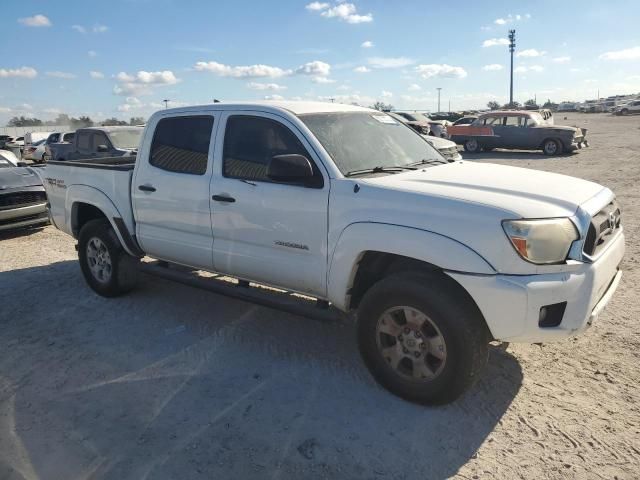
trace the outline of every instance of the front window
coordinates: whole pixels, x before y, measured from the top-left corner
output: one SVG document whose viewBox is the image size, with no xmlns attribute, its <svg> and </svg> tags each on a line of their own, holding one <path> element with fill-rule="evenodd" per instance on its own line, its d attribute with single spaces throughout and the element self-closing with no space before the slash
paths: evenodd
<svg viewBox="0 0 640 480">
<path fill-rule="evenodd" d="M 351 172 L 379 167 L 404 167 L 420 162 L 439 161 L 446 163 L 443 157 L 426 141 L 409 127 L 383 113 L 357 112 L 341 113 L 300 114 L 301 119 L 320 142 L 343 174 Z"/>
<path fill-rule="evenodd" d="M 112 143 L 116 148 L 123 149 L 137 149 L 139 144 L 143 129 L 141 128 L 130 128 L 132 129 L 115 130 L 108 132 Z"/>
</svg>

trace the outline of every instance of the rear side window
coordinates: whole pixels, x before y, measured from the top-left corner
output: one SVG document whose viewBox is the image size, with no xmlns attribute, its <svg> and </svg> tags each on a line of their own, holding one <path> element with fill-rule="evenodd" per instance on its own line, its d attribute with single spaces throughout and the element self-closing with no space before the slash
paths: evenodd
<svg viewBox="0 0 640 480">
<path fill-rule="evenodd" d="M 163 119 L 159 121 L 156 127 L 151 147 L 150 164 L 164 170 L 180 173 L 199 175 L 205 175 L 207 168 L 207 162 L 210 142 L 214 120 L 212 116 L 183 116 Z"/>
<path fill-rule="evenodd" d="M 66 133 L 68 134 L 64 134 L 63 138 L 63 142 L 72 142 L 75 134 L 73 133 Z"/>
<path fill-rule="evenodd" d="M 91 136 L 91 132 L 82 132 L 78 134 L 77 147 L 78 151 L 83 152 L 89 152 L 91 149 L 91 142 L 90 140 Z"/>
<path fill-rule="evenodd" d="M 311 157 L 296 136 L 286 127 L 280 123 L 266 118 L 239 115 L 230 117 L 227 122 L 224 144 L 223 163 L 223 175 L 228 177 L 268 182 L 272 181 L 267 177 L 267 166 L 273 156 L 287 154 L 300 154 L 310 160 Z M 316 169 L 314 164 L 314 172 L 319 175 Z"/>
</svg>

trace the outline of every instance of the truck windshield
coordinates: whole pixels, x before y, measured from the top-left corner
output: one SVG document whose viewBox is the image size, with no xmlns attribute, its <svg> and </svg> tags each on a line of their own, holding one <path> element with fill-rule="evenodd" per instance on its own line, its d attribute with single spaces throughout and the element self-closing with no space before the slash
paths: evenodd
<svg viewBox="0 0 640 480">
<path fill-rule="evenodd" d="M 127 149 L 133 149 L 138 148 L 140 139 L 143 129 L 141 128 L 130 128 L 132 129 L 114 130 L 109 132 L 109 136 L 113 144 L 116 148 Z"/>
<path fill-rule="evenodd" d="M 412 129 L 386 114 L 369 112 L 330 113 L 304 114 L 299 116 L 324 147 L 342 173 L 384 167 L 403 167 L 422 162 L 447 163 L 438 151 Z"/>
</svg>

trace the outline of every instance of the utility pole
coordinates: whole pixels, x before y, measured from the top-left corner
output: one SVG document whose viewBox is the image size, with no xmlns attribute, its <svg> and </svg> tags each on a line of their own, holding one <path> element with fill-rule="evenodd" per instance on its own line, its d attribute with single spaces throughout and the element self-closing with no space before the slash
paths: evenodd
<svg viewBox="0 0 640 480">
<path fill-rule="evenodd" d="M 440 87 L 435 88 L 438 90 L 438 108 L 437 112 L 439 113 L 441 111 L 440 108 L 440 104 L 441 92 L 442 88 Z"/>
<path fill-rule="evenodd" d="M 512 109 L 513 105 L 513 72 L 514 70 L 513 65 L 513 61 L 514 53 L 516 45 L 515 40 L 515 29 L 511 29 L 513 30 L 509 30 L 509 46 L 511 66 L 510 71 L 510 100 L 509 105 Z"/>
<path fill-rule="evenodd" d="M 168 107 L 168 102 L 171 100 L 167 99 L 164 99 L 163 101 L 165 104 L 165 109 L 169 108 Z"/>
<path fill-rule="evenodd" d="M 449 98 L 448 105 L 448 111 L 450 114 L 451 110 L 451 106 L 450 108 L 451 102 Z"/>
</svg>

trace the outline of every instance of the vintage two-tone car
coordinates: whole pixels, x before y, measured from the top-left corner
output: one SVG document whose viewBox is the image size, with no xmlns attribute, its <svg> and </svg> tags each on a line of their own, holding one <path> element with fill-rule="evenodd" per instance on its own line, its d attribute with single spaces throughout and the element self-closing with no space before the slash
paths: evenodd
<svg viewBox="0 0 640 480">
<path fill-rule="evenodd" d="M 449 127 L 448 132 L 452 141 L 464 146 L 465 151 L 475 153 L 482 150 L 490 151 L 496 148 L 534 150 L 542 150 L 545 155 L 556 155 L 573 151 L 584 146 L 588 146 L 586 139 L 586 129 L 575 127 L 554 125 L 551 116 L 545 112 L 531 111 L 493 111 L 482 114 L 469 125 L 458 125 Z"/>
</svg>

